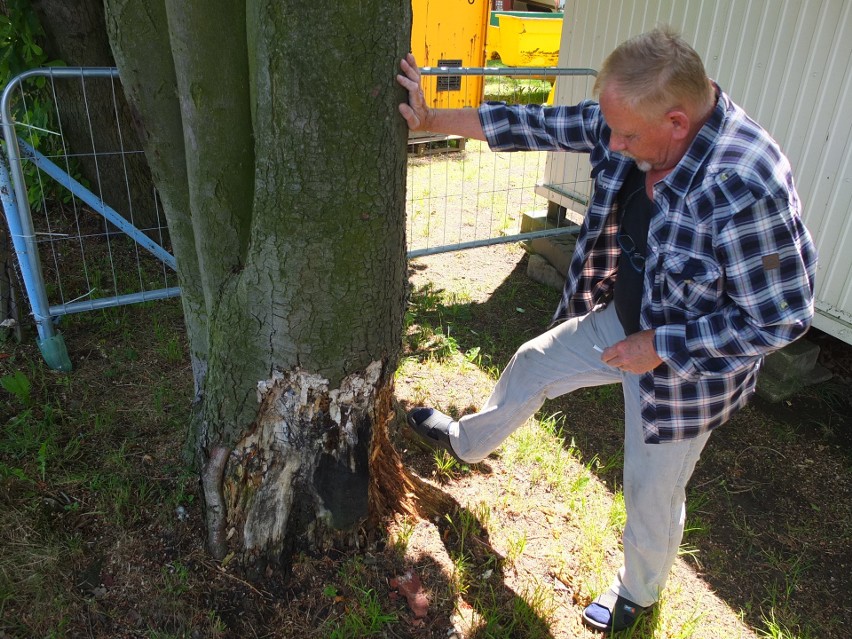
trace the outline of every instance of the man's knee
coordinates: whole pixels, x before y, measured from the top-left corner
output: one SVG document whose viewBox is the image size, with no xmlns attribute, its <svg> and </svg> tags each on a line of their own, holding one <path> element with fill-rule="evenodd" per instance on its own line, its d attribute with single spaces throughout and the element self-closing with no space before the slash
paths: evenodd
<svg viewBox="0 0 852 639">
<path fill-rule="evenodd" d="M 546 354 L 544 349 L 538 338 L 537 339 L 531 340 L 525 343 L 518 348 L 514 356 L 514 359 L 519 362 L 532 363 L 544 358 Z"/>
</svg>

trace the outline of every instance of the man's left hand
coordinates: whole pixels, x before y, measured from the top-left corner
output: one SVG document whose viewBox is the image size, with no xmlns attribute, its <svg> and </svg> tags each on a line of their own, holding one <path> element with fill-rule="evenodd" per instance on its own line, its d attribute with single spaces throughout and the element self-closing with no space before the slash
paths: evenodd
<svg viewBox="0 0 852 639">
<path fill-rule="evenodd" d="M 632 334 L 623 340 L 605 349 L 601 357 L 603 362 L 615 368 L 636 374 L 641 374 L 652 370 L 662 363 L 662 359 L 658 356 L 654 344 L 654 330 L 650 329 Z"/>
</svg>

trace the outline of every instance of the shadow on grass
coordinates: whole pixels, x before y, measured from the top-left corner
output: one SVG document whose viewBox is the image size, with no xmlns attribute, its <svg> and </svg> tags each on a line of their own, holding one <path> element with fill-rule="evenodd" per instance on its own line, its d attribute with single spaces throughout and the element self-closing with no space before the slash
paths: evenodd
<svg viewBox="0 0 852 639">
<path fill-rule="evenodd" d="M 421 514 L 435 522 L 441 540 L 452 563 L 451 575 L 428 556 L 421 556 L 416 563 L 430 574 L 427 586 L 432 592 L 449 593 L 443 609 L 430 614 L 432 624 L 445 622 L 451 626 L 449 618 L 458 599 L 462 601 L 459 613 L 472 628 L 464 632 L 464 637 L 471 639 L 489 639 L 499 637 L 511 637 L 521 639 L 556 639 L 549 629 L 547 592 L 541 590 L 519 593 L 507 585 L 504 573 L 506 559 L 492 547 L 489 537 L 489 510 L 463 506 L 449 493 L 424 481 L 416 476 L 412 476 L 422 504 L 430 504 Z M 482 464 L 480 470 L 487 472 L 487 464 Z"/>
<path fill-rule="evenodd" d="M 810 388 L 780 405 L 771 405 L 757 398 L 711 437 L 689 487 L 687 531 L 684 541 L 691 551 L 685 559 L 721 600 L 756 631 L 779 637 L 844 637 L 845 620 L 852 618 L 852 580 L 848 579 L 852 561 L 852 447 L 848 446 L 852 427 L 852 393 L 848 383 L 834 382 L 834 388 Z M 501 369 L 521 344 L 546 330 L 559 294 L 526 278 L 524 259 L 484 303 L 453 304 L 437 307 L 432 316 L 438 324 L 451 327 L 456 344 L 463 353 L 478 346 L 489 364 Z M 619 385 L 585 389 L 545 403 L 541 415 L 565 414 L 566 448 L 572 444 L 586 464 L 611 486 L 621 484 L 621 460 L 623 444 L 623 398 Z M 846 351 L 843 361 L 852 361 L 852 348 L 833 339 L 830 348 Z M 477 407 L 466 407 L 461 413 L 474 412 Z"/>
</svg>

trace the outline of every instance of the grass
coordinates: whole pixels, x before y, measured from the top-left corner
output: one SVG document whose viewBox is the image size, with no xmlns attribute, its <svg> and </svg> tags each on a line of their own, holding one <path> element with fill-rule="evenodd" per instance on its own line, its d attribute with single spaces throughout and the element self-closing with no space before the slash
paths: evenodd
<svg viewBox="0 0 852 639">
<path fill-rule="evenodd" d="M 397 621 L 397 615 L 383 610 L 378 594 L 368 586 L 367 570 L 359 557 L 344 562 L 338 571 L 336 583 L 326 585 L 323 589 L 323 596 L 331 602 L 332 608 L 331 614 L 321 630 L 323 636 L 332 639 L 356 639 L 380 635 L 387 626 Z"/>
<path fill-rule="evenodd" d="M 551 82 L 541 79 L 528 79 L 506 76 L 487 76 L 485 80 L 484 92 L 485 100 L 494 100 L 512 103 L 542 104 L 547 100 L 551 87 Z M 505 64 L 497 60 L 490 60 L 486 66 L 497 68 L 506 68 Z"/>
<path fill-rule="evenodd" d="M 543 172 L 546 153 L 503 154 L 487 152 L 485 143 L 469 140 L 464 153 L 453 154 L 444 161 L 436 163 L 432 158 L 412 159 L 409 164 L 408 226 L 407 231 L 411 250 L 443 246 L 520 232 L 521 213 L 546 207 L 546 200 L 534 194 L 533 188 Z M 458 187 L 470 178 L 481 181 L 472 189 Z M 514 176 L 515 184 L 507 188 L 508 176 Z M 475 176 L 494 176 L 481 179 Z"/>
<path fill-rule="evenodd" d="M 0 435 L 0 541 L 6 550 L 0 560 L 0 630 L 11 636 L 63 636 L 78 611 L 90 607 L 86 599 L 100 584 L 79 585 L 94 552 L 101 553 L 133 531 L 141 531 L 167 518 L 161 505 L 179 500 L 181 475 L 162 474 L 143 458 L 148 450 L 163 461 L 167 453 L 171 469 L 184 465 L 173 449 L 180 450 L 181 431 L 163 431 L 150 401 L 155 374 L 168 380 L 172 395 L 190 392 L 183 374 L 185 357 L 162 357 L 145 344 L 154 344 L 153 318 L 159 318 L 161 334 L 182 345 L 180 306 L 171 302 L 134 312 L 94 313 L 72 317 L 63 325 L 77 369 L 66 376 L 46 369 L 32 343 L 4 345 L 9 356 L 2 363 L 2 431 Z M 182 561 L 172 562 L 161 574 L 163 588 L 176 596 L 189 587 Z M 132 341 L 116 341 L 132 321 Z M 164 453 L 156 449 L 163 442 L 169 442 Z"/>
<path fill-rule="evenodd" d="M 528 573 L 514 592 L 529 592 L 526 587 L 546 588 L 547 581 L 528 572 L 543 556 L 552 573 L 570 585 L 574 600 L 582 604 L 607 587 L 618 564 L 619 538 L 627 517 L 619 482 L 623 453 L 618 446 L 590 452 L 587 433 L 577 440 L 570 433 L 583 430 L 582 410 L 586 409 L 595 425 L 619 431 L 621 391 L 616 385 L 585 390 L 567 402 L 548 402 L 543 411 L 517 432 L 487 461 L 490 471 L 504 478 L 484 480 L 499 493 L 490 497 L 492 525 L 488 527 L 489 545 L 499 551 L 505 582 L 515 584 L 507 575 Z M 758 451 L 739 449 L 737 438 L 717 453 L 711 449 L 705 455 L 722 459 L 729 455 L 740 476 L 698 474 L 699 485 L 690 491 L 681 568 L 676 570 L 658 608 L 632 632 L 622 633 L 622 637 L 809 637 L 814 622 L 804 623 L 792 612 L 810 580 L 803 555 L 773 557 L 759 551 L 768 529 L 738 509 L 742 496 L 765 485 L 766 475 L 743 473 L 743 464 L 763 457 L 778 458 L 778 450 L 799 441 L 794 436 L 773 440 L 778 432 L 790 432 L 789 427 L 756 412 L 742 417 L 759 429 L 769 445 Z M 408 345 L 414 350 L 398 379 L 421 378 L 416 403 L 430 403 L 460 414 L 452 392 L 434 391 L 436 381 L 454 389 L 464 375 L 480 396 L 471 406 L 481 405 L 494 377 L 493 371 L 459 373 L 456 356 L 432 357 L 425 333 Z M 727 606 L 708 590 L 695 599 L 696 584 L 690 576 L 690 566 L 707 573 L 709 563 L 719 569 L 719 555 L 714 551 L 720 539 L 751 550 L 742 569 L 746 575 L 759 575 L 765 570 L 783 570 L 786 576 L 775 585 L 745 595 L 741 605 Z M 507 282 L 485 302 L 472 298 L 469 339 L 456 341 L 459 352 L 477 354 L 470 362 L 501 361 L 493 330 L 511 331 L 511 327 L 493 327 L 488 340 L 481 336 L 477 305 L 523 308 L 528 304 L 516 284 Z M 446 331 L 446 312 L 453 291 L 427 289 L 429 330 Z M 454 595 L 465 602 L 473 599 L 470 556 L 456 557 L 453 574 L 461 585 Z M 469 628 L 488 637 L 498 613 L 479 596 L 474 607 L 479 619 L 470 621 Z M 478 471 L 474 466 L 471 477 L 453 476 L 444 484 L 450 491 L 454 482 L 468 490 Z M 837 412 L 837 392 L 824 390 L 819 394 L 832 416 Z M 544 505 L 530 495 L 544 492 L 552 496 L 560 506 Z M 832 535 L 840 543 L 848 537 L 839 530 Z M 819 525 L 816 519 L 806 535 L 814 535 Z M 539 520 L 547 531 L 530 524 L 528 520 Z M 843 459 L 833 462 L 833 468 L 844 468 Z M 452 330 L 465 331 L 456 321 Z M 726 570 L 738 571 L 726 560 Z M 610 407 L 616 410 L 602 410 L 591 406 Z M 837 616 L 829 627 L 838 626 Z M 553 619 L 544 613 L 538 619 Z M 732 526 L 737 534 L 727 534 Z"/>
<path fill-rule="evenodd" d="M 545 152 L 507 153 L 492 153 L 486 143 L 469 139 L 463 152 L 446 153 L 444 157 L 430 156 L 410 158 L 408 166 L 407 231 L 409 250 L 437 249 L 461 243 L 519 234 L 524 213 L 548 208 L 546 199 L 535 192 L 535 186 L 543 180 L 546 157 Z M 493 76 L 485 79 L 485 99 L 540 104 L 546 100 L 550 86 L 549 81 L 527 80 Z M 571 183 L 565 187 L 582 192 L 586 187 Z"/>
</svg>

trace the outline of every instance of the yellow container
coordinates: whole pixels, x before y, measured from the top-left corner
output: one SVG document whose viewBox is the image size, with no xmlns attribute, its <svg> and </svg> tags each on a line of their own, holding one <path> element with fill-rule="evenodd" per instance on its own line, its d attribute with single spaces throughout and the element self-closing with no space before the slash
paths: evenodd
<svg viewBox="0 0 852 639">
<path fill-rule="evenodd" d="M 412 0 L 413 21 L 412 26 L 411 49 L 419 66 L 476 67 L 485 67 L 485 40 L 488 21 L 490 0 Z M 482 76 L 448 76 L 424 76 L 423 86 L 427 102 L 430 106 L 445 108 L 478 107 L 482 100 L 484 84 Z"/>
<path fill-rule="evenodd" d="M 492 24 L 487 31 L 489 58 L 497 54 L 505 65 L 515 67 L 542 66 L 557 66 L 563 20 L 562 14 L 553 14 L 553 17 L 532 17 L 528 15 L 517 15 L 497 13 L 495 16 L 498 26 Z"/>
</svg>

